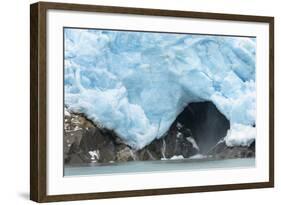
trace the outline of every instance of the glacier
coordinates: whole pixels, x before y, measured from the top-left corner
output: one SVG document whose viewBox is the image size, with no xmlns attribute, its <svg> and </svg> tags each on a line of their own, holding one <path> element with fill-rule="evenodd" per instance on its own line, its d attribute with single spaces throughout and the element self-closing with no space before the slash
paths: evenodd
<svg viewBox="0 0 281 205">
<path fill-rule="evenodd" d="M 155 139 L 164 135 L 176 118 L 190 102 L 212 101 L 218 109 L 230 122 L 230 128 L 225 139 L 227 146 L 249 145 L 255 138 L 256 90 L 255 76 L 256 60 L 256 39 L 252 37 L 246 37 L 207 35 L 146 32 L 122 31 L 91 29 L 64 28 L 64 96 L 65 104 L 70 111 L 82 113 L 99 125 L 115 131 L 118 136 L 123 139 L 125 143 L 136 149 L 141 149 Z"/>
</svg>

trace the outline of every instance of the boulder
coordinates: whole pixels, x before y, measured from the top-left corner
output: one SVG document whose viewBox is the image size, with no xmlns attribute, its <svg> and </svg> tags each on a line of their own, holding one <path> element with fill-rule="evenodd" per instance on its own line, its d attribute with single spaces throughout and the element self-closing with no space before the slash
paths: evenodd
<svg viewBox="0 0 281 205">
<path fill-rule="evenodd" d="M 99 154 L 94 159 L 94 161 L 103 162 L 107 162 L 114 161 L 115 159 L 115 148 L 113 140 L 110 136 L 106 135 L 104 135 L 98 127 L 94 127 L 87 130 L 84 130 L 83 136 L 80 142 L 79 148 L 86 154 L 92 152 L 98 152 Z"/>
<path fill-rule="evenodd" d="M 179 123 L 175 121 L 169 130 L 162 138 L 154 140 L 153 142 L 139 151 L 139 158 L 142 160 L 153 160 L 168 159 L 174 157 L 172 156 L 177 156 L 181 155 L 185 158 L 187 158 L 198 153 L 199 149 L 194 139 L 190 130 Z"/>
<path fill-rule="evenodd" d="M 132 149 L 127 146 L 124 146 L 124 148 L 117 151 L 116 154 L 116 161 L 121 162 L 131 161 L 136 160 L 136 157 Z"/>
<path fill-rule="evenodd" d="M 212 150 L 209 151 L 208 155 L 212 156 L 213 158 L 220 159 L 242 158 L 250 158 L 255 157 L 255 142 L 252 143 L 249 147 L 247 146 L 239 146 L 231 147 L 227 146 L 225 142 L 224 141 L 220 141 Z"/>
</svg>

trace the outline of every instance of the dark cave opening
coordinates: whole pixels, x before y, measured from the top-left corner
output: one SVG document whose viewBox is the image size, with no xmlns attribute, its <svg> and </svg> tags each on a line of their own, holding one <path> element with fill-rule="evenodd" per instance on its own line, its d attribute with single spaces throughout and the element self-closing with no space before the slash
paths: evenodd
<svg viewBox="0 0 281 205">
<path fill-rule="evenodd" d="M 182 124 L 186 128 L 190 129 L 195 140 L 200 150 L 200 153 L 205 154 L 222 139 L 227 135 L 227 131 L 230 127 L 230 123 L 228 119 L 220 112 L 212 102 L 208 101 L 202 102 L 190 103 L 182 112 L 177 118 L 176 121 Z"/>
</svg>

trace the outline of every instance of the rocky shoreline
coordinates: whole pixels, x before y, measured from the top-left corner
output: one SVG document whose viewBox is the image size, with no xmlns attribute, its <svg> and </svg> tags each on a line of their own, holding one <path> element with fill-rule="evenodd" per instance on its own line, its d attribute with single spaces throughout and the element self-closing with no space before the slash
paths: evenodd
<svg viewBox="0 0 281 205">
<path fill-rule="evenodd" d="M 94 123 L 94 122 L 86 118 L 83 114 L 70 112 L 69 110 L 65 109 L 64 126 L 64 138 L 63 142 L 64 146 L 64 161 L 66 165 L 70 165 L 90 163 L 108 163 L 132 161 L 158 160 L 191 158 L 201 158 L 201 157 L 217 159 L 241 158 L 254 157 L 255 155 L 255 143 L 253 142 L 250 147 L 227 147 L 223 140 L 217 140 L 208 151 L 205 149 L 203 153 L 200 149 L 200 140 L 194 136 L 192 132 L 180 119 L 180 117 L 173 123 L 167 133 L 160 139 L 156 139 L 140 150 L 136 150 L 129 146 L 118 137 L 114 132 Z"/>
</svg>

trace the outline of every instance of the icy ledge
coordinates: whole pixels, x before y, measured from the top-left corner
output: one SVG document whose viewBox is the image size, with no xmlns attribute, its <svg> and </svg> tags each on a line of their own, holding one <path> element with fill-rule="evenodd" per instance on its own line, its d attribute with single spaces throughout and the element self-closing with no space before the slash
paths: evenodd
<svg viewBox="0 0 281 205">
<path fill-rule="evenodd" d="M 255 79 L 256 45 L 255 38 L 209 36 L 180 34 L 167 34 L 124 32 L 72 29 L 65 29 L 65 104 L 72 111 L 85 113 L 87 117 L 109 129 L 114 130 L 127 144 L 136 149 L 140 149 L 155 139 L 164 135 L 181 111 L 191 102 L 212 101 L 230 122 L 230 129 L 225 139 L 228 146 L 249 145 L 255 138 L 255 116 L 256 104 Z"/>
</svg>

